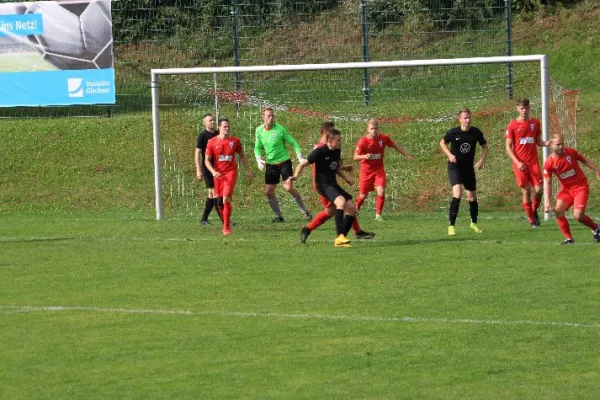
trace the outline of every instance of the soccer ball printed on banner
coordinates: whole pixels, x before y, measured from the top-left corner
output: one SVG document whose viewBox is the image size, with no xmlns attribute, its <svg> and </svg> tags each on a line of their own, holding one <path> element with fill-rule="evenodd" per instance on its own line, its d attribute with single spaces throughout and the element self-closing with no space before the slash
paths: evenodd
<svg viewBox="0 0 600 400">
<path fill-rule="evenodd" d="M 110 0 L 89 0 L 87 1 L 47 1 L 31 3 L 15 3 L 11 5 L 15 14 L 41 14 L 43 19 L 43 28 L 44 34 L 35 34 L 27 36 L 28 43 L 23 43 L 24 39 L 14 36 L 10 39 L 20 43 L 13 43 L 18 46 L 30 46 L 40 54 L 42 58 L 58 69 L 65 70 L 96 69 L 112 68 L 112 21 L 110 11 Z"/>
</svg>

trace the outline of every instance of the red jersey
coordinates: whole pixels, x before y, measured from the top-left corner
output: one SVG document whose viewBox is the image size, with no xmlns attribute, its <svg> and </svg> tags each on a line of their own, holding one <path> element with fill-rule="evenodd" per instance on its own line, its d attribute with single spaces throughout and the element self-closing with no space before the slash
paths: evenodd
<svg viewBox="0 0 600 400">
<path fill-rule="evenodd" d="M 395 143 L 388 135 L 378 134 L 376 138 L 371 139 L 367 136 L 362 137 L 358 142 L 355 152 L 356 155 L 360 155 L 371 154 L 371 159 L 361 159 L 361 170 L 365 169 L 369 171 L 383 169 L 383 160 L 385 147 L 391 147 L 395 145 Z"/>
<path fill-rule="evenodd" d="M 231 136 L 225 139 L 220 139 L 219 136 L 216 136 L 208 141 L 206 149 L 206 155 L 211 157 L 213 168 L 218 172 L 223 173 L 232 172 L 237 172 L 237 162 L 235 157 L 236 153 L 241 154 L 243 150 L 240 140 L 237 137 Z"/>
<path fill-rule="evenodd" d="M 588 184 L 587 178 L 581 169 L 578 162 L 583 160 L 582 155 L 574 149 L 566 147 L 565 146 L 563 155 L 559 157 L 555 154 L 550 155 L 544 164 L 544 177 L 550 178 L 552 173 L 553 173 L 557 176 L 562 188 L 566 188 L 567 189 L 580 186 L 587 186 Z"/>
<path fill-rule="evenodd" d="M 513 151 L 517 159 L 522 163 L 529 164 L 539 163 L 537 144 L 538 138 L 541 137 L 540 122 L 538 119 L 531 119 L 524 121 L 519 121 L 515 119 L 508 124 L 505 134 L 505 139 L 511 139 L 513 144 Z"/>
</svg>

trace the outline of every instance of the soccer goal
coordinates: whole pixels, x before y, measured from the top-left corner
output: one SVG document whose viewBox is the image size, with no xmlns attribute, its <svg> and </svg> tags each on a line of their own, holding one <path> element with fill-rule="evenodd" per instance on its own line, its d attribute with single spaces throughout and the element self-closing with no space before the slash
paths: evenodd
<svg viewBox="0 0 600 400">
<path fill-rule="evenodd" d="M 541 120 L 543 139 L 549 138 L 553 128 L 574 139 L 574 111 L 572 102 L 565 101 L 565 90 L 549 78 L 547 56 L 543 55 L 319 64 L 152 69 L 151 76 L 156 218 L 162 220 L 165 212 L 196 214 L 203 201 L 204 186 L 197 182 L 193 157 L 196 137 L 202 129 L 201 120 L 205 112 L 229 118 L 234 136 L 240 137 L 253 168 L 254 129 L 261 124 L 261 108 L 274 108 L 276 121 L 286 126 L 307 153 L 318 140 L 318 125 L 325 120 L 331 120 L 342 133 L 344 158 L 350 161 L 357 141 L 365 133 L 367 119 L 374 117 L 380 120 L 383 132 L 398 142 L 417 158 L 411 163 L 395 152 L 387 152 L 386 169 L 388 173 L 387 202 L 391 210 L 415 210 L 442 211 L 446 209 L 449 190 L 447 181 L 444 156 L 438 145 L 446 130 L 456 125 L 456 112 L 467 106 L 473 113 L 473 124 L 485 132 L 490 150 L 486 167 L 479 172 L 478 191 L 482 208 L 517 210 L 520 195 L 515 187 L 509 160 L 505 153 L 503 135 L 507 122 L 516 117 L 515 104 L 517 98 L 526 97 L 532 101 L 531 116 Z M 239 208 L 265 209 L 262 179 L 259 174 L 252 184 L 237 183 L 235 196 Z M 301 192 L 313 192 L 308 178 L 299 183 Z M 318 197 L 314 196 L 313 208 L 318 207 Z M 283 208 L 289 196 L 282 196 Z"/>
</svg>

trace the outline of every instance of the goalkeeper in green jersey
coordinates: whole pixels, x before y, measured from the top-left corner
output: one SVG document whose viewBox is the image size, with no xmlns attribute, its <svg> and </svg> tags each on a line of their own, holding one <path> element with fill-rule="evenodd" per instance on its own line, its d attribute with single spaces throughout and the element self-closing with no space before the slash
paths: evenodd
<svg viewBox="0 0 600 400">
<path fill-rule="evenodd" d="M 303 159 L 302 151 L 299 145 L 283 126 L 274 121 L 274 112 L 272 108 L 264 108 L 262 118 L 264 123 L 255 129 L 256 140 L 254 151 L 259 170 L 265 170 L 265 186 L 268 202 L 275 215 L 272 222 L 283 222 L 284 220 L 280 209 L 279 202 L 275 194 L 275 189 L 282 179 L 284 189 L 292 196 L 301 212 L 307 220 L 311 220 L 312 216 L 305 206 L 301 196 L 298 191 L 294 188 L 293 183 L 290 179 L 293 175 L 292 163 L 286 146 L 286 142 L 292 146 L 299 161 Z M 264 147 L 266 157 L 266 161 L 262 159 L 262 151 Z"/>
</svg>

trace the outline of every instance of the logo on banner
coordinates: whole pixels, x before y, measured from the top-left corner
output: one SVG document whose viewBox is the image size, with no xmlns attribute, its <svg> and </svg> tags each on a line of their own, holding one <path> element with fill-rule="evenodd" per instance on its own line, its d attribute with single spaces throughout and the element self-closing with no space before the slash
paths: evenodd
<svg viewBox="0 0 600 400">
<path fill-rule="evenodd" d="M 81 98 L 84 96 L 83 89 L 83 79 L 81 78 L 68 78 L 67 80 L 68 92 L 68 97 L 71 98 Z"/>
<path fill-rule="evenodd" d="M 86 95 L 102 95 L 110 93 L 111 89 L 111 83 L 107 80 L 90 80 L 82 78 L 67 78 L 68 96 L 70 98 L 82 98 Z"/>
</svg>

